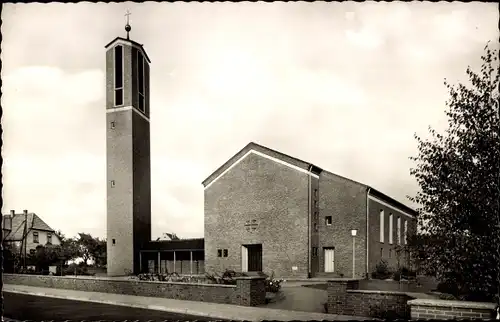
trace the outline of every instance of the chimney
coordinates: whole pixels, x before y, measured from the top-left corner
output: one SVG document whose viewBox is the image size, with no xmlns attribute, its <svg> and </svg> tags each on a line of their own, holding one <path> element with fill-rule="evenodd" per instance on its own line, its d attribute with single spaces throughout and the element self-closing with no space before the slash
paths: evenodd
<svg viewBox="0 0 500 322">
<path fill-rule="evenodd" d="M 23 210 L 24 215 L 27 215 L 28 214 L 28 210 Z"/>
<path fill-rule="evenodd" d="M 15 214 L 15 210 L 10 210 L 10 215 L 13 217 Z"/>
</svg>

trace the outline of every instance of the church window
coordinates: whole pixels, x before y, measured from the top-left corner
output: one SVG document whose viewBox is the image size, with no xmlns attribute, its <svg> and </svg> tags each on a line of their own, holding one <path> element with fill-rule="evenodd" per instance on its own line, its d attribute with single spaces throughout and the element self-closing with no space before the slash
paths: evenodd
<svg viewBox="0 0 500 322">
<path fill-rule="evenodd" d="M 115 106 L 123 105 L 123 46 L 116 46 L 114 49 L 114 72 L 115 70 L 114 79 L 115 102 Z"/>
<path fill-rule="evenodd" d="M 52 235 L 51 233 L 47 233 L 47 244 L 51 245 L 52 243 Z"/>
<path fill-rule="evenodd" d="M 33 243 L 39 243 L 39 236 L 38 232 L 33 232 Z"/>
<path fill-rule="evenodd" d="M 145 90 L 144 69 L 144 63 L 145 65 L 143 54 L 139 51 L 137 51 L 138 58 L 137 59 L 137 66 L 138 84 L 139 110 L 143 112 L 145 112 Z"/>
</svg>

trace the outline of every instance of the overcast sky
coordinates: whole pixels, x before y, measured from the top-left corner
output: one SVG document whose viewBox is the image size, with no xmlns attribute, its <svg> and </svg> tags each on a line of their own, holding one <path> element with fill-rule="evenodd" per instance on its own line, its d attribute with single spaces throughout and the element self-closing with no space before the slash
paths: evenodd
<svg viewBox="0 0 500 322">
<path fill-rule="evenodd" d="M 118 36 L 124 37 L 125 11 L 131 10 L 131 38 L 143 44 L 152 61 L 151 70 L 152 233 L 154 238 L 165 232 L 175 232 L 181 237 L 203 237 L 203 180 L 238 151 L 251 141 L 313 163 L 325 169 L 370 185 L 407 204 L 406 195 L 414 195 L 418 188 L 408 171 L 413 163 L 407 159 L 417 153 L 413 134 L 426 135 L 429 124 L 441 130 L 446 124 L 444 113 L 447 91 L 443 84 L 444 77 L 454 82 L 465 79 L 466 65 L 479 66 L 485 42 L 498 40 L 498 7 L 493 3 L 353 3 L 178 3 L 65 4 L 5 4 L 2 11 L 3 149 L 3 214 L 12 209 L 34 211 L 52 227 L 72 236 L 82 231 L 104 238 L 106 225 L 105 94 L 105 45 Z"/>
</svg>

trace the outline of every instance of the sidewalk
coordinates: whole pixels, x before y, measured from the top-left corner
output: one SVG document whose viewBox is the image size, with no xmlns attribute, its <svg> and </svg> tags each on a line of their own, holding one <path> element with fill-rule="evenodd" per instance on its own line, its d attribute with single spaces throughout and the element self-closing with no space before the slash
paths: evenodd
<svg viewBox="0 0 500 322">
<path fill-rule="evenodd" d="M 163 298 L 135 296 L 118 294 L 77 291 L 71 290 L 35 287 L 21 285 L 7 284 L 3 284 L 3 292 L 9 292 L 65 299 L 139 308 L 191 315 L 208 317 L 216 319 L 247 321 L 277 320 L 282 321 L 303 320 L 326 320 L 331 321 L 340 320 L 344 321 L 349 320 L 366 320 L 370 318 L 328 314 L 293 311 L 255 307 L 251 307 L 203 302 L 187 301 Z"/>
</svg>

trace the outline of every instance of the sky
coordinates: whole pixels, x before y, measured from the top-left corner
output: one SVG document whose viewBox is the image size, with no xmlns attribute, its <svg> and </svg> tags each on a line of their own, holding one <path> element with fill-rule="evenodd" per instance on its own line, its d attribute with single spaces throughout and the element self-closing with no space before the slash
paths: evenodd
<svg viewBox="0 0 500 322">
<path fill-rule="evenodd" d="M 2 12 L 2 48 L 3 168 L 2 213 L 26 209 L 37 214 L 52 227 L 68 236 L 83 232 L 105 238 L 106 222 L 105 45 L 118 36 L 124 37 L 125 11 L 130 9 L 131 39 L 143 44 L 151 60 L 152 237 L 156 238 L 168 231 L 184 238 L 203 236 L 203 180 L 248 143 L 255 142 L 314 164 L 324 169 L 369 185 L 410 206 L 407 195 L 415 195 L 419 187 L 409 172 L 414 163 L 408 159 L 418 153 L 414 133 L 426 138 L 428 125 L 442 131 L 446 127 L 445 106 L 448 94 L 443 82 L 445 77 L 452 83 L 467 80 L 465 72 L 468 65 L 477 69 L 487 40 L 498 48 L 498 7 L 492 3 L 411 2 L 273 3 L 152 3 L 4 4 Z"/>
</svg>

